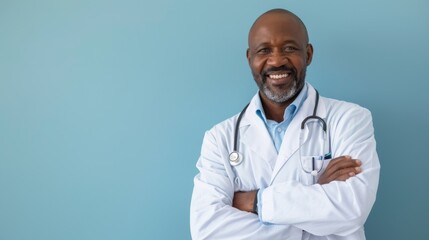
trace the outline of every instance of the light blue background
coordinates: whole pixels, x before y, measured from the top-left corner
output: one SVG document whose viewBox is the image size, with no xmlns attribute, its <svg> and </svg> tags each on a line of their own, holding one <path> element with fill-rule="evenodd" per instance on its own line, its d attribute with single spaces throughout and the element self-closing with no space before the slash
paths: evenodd
<svg viewBox="0 0 429 240">
<path fill-rule="evenodd" d="M 148 1 L 126 0 L 119 1 L 83 0 L 58 1 L 54 0 L 27 1 L 21 0 L 0 0 L 0 240 L 115 239 L 189 239 L 189 206 L 198 156 L 204 132 L 218 122 L 238 112 L 256 91 L 245 57 L 248 29 L 258 14 L 275 7 L 286 7 L 299 15 L 307 25 L 315 51 L 313 62 L 308 71 L 308 79 L 325 96 L 356 102 L 372 110 L 382 168 L 378 199 L 366 224 L 367 239 L 424 239 L 428 237 L 429 201 L 428 173 L 429 126 L 428 62 L 429 52 L 429 2 L 424 0 L 346 1 L 342 0 L 270 1 Z"/>
</svg>

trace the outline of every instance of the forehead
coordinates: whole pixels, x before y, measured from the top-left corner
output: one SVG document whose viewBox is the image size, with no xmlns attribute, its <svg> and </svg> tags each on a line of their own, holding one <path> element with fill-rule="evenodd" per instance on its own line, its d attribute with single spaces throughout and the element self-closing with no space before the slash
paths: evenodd
<svg viewBox="0 0 429 240">
<path fill-rule="evenodd" d="M 258 18 L 250 30 L 248 39 L 249 43 L 249 47 L 257 45 L 264 43 L 271 43 L 279 41 L 285 42 L 286 41 L 292 41 L 296 42 L 300 44 L 308 44 L 308 38 L 305 27 L 301 21 L 295 16 L 290 14 L 284 13 L 270 13 L 260 16 L 262 17 Z"/>
</svg>

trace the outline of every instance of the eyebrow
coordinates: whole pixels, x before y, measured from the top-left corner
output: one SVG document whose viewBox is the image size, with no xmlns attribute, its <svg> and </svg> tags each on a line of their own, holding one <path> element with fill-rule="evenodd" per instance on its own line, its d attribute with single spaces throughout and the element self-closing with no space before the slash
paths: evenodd
<svg viewBox="0 0 429 240">
<path fill-rule="evenodd" d="M 258 49 L 262 47 L 270 46 L 273 45 L 269 42 L 263 42 L 257 45 L 253 48 L 250 49 Z M 294 40 L 287 40 L 283 42 L 282 45 L 293 44 L 299 46 L 301 45 L 296 41 Z"/>
</svg>

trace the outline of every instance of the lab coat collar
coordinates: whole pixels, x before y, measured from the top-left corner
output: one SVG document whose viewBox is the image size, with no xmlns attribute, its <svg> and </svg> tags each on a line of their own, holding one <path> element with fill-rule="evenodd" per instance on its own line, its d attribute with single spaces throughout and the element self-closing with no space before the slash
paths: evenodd
<svg viewBox="0 0 429 240">
<path fill-rule="evenodd" d="M 295 153 L 299 154 L 300 143 L 299 139 L 301 128 L 301 124 L 304 119 L 309 116 L 313 114 L 316 98 L 316 92 L 315 88 L 308 84 L 308 95 L 302 106 L 297 113 L 290 124 L 285 133 L 284 138 L 282 142 L 273 172 L 272 176 L 271 183 L 275 180 L 276 175 L 278 174 L 281 169 L 291 158 Z M 321 97 L 319 95 L 319 102 L 317 112 L 317 116 L 318 116 L 326 121 L 326 107 Z M 305 138 L 303 142 L 307 141 Z"/>
<path fill-rule="evenodd" d="M 245 148 L 250 148 L 253 154 L 258 154 L 260 158 L 265 160 L 272 170 L 274 167 L 277 156 L 277 151 L 270 135 L 263 120 L 258 115 L 256 112 L 258 108 L 257 100 L 259 102 L 259 93 L 256 93 L 252 99 L 244 115 L 240 124 L 239 141 L 243 144 Z"/>
<path fill-rule="evenodd" d="M 257 107 L 256 98 L 259 98 L 258 93 L 253 97 L 244 115 L 240 126 L 239 141 L 244 145 L 252 150 L 254 154 L 257 154 L 268 163 L 273 171 L 271 182 L 272 182 L 277 174 L 285 164 L 299 148 L 299 138 L 301 122 L 308 116 L 312 115 L 314 109 L 316 97 L 316 90 L 308 82 L 308 96 L 291 122 L 286 131 L 282 144 L 278 154 L 270 135 L 263 121 L 256 113 Z M 323 102 L 321 97 L 319 97 L 319 103 L 316 115 L 326 120 L 326 107 Z"/>
</svg>

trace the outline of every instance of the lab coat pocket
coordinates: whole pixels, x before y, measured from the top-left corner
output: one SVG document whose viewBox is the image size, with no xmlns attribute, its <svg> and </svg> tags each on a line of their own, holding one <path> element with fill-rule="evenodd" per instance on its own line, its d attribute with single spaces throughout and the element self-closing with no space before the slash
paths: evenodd
<svg viewBox="0 0 429 240">
<path fill-rule="evenodd" d="M 326 169 L 332 159 L 333 158 L 328 158 L 326 159 L 318 160 L 317 159 L 315 164 L 317 169 L 321 169 L 318 175 L 322 174 Z"/>
<path fill-rule="evenodd" d="M 233 166 L 234 175 L 233 179 L 234 189 L 235 192 L 240 191 L 251 191 L 256 189 L 254 185 L 254 183 L 251 177 L 252 176 L 254 175 L 250 174 L 247 174 L 250 172 L 247 167 L 244 163 L 238 166 L 234 167 Z"/>
<path fill-rule="evenodd" d="M 325 169 L 331 159 L 332 158 L 325 158 L 324 156 L 316 155 L 317 156 L 312 155 L 310 156 L 301 156 L 301 168 L 302 166 L 304 172 L 310 173 L 315 170 L 316 171 L 320 173 L 321 172 Z"/>
<path fill-rule="evenodd" d="M 248 168 L 247 164 L 249 163 L 242 161 L 244 162 L 237 166 L 232 166 L 232 168 L 234 175 L 232 179 L 234 187 L 234 191 L 236 192 L 241 191 L 250 191 L 249 187 L 246 185 L 250 185 L 248 183 L 247 175 L 244 173 L 248 172 Z"/>
<path fill-rule="evenodd" d="M 301 163 L 302 171 L 304 174 L 302 175 L 301 182 L 309 184 L 309 185 L 315 183 L 314 180 L 313 176 L 316 176 L 316 181 L 325 170 L 331 160 L 330 156 L 324 155 L 312 155 L 310 156 L 301 156 Z"/>
</svg>

